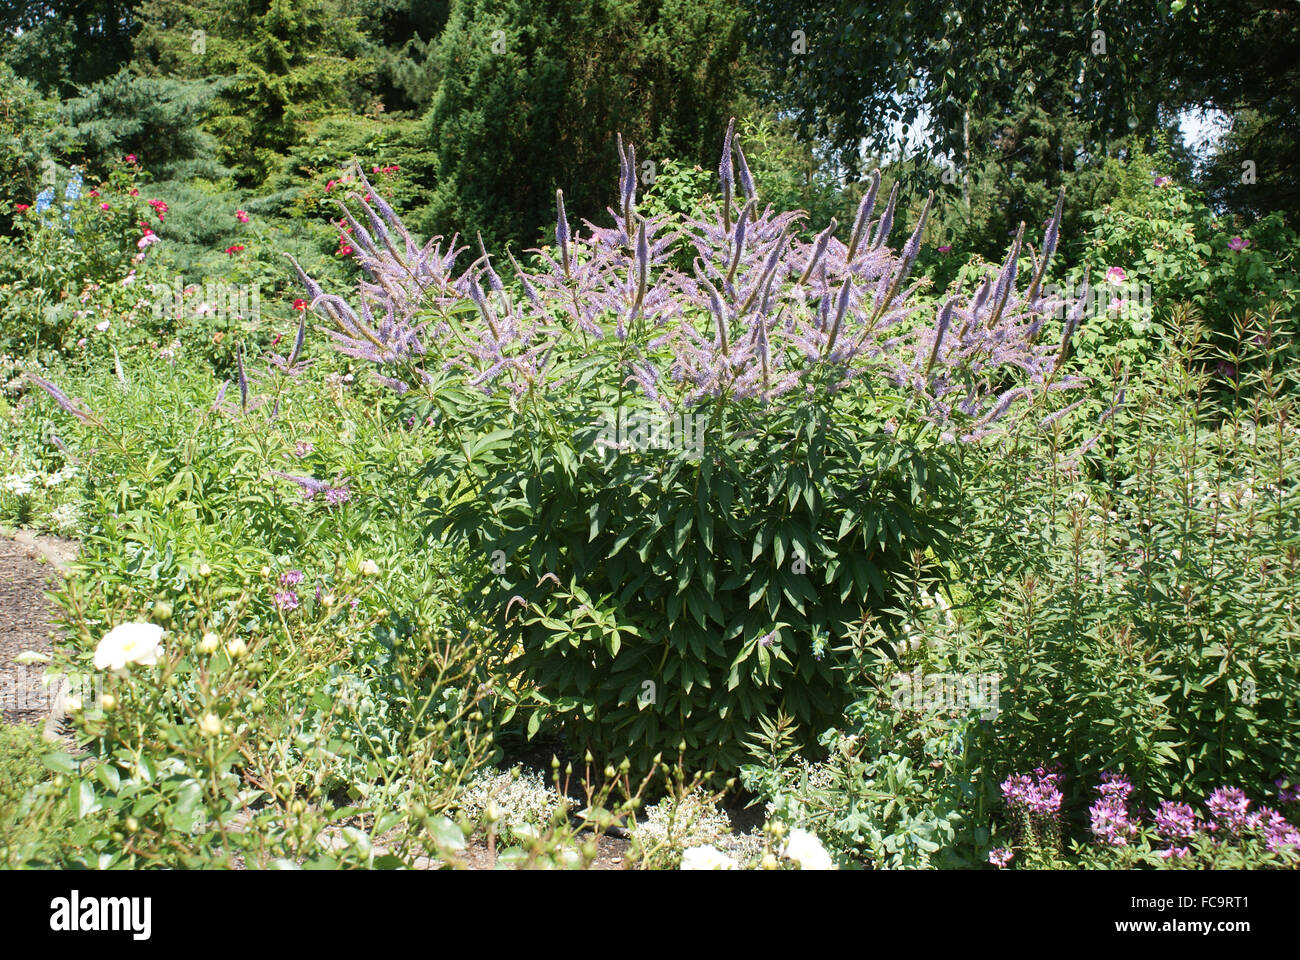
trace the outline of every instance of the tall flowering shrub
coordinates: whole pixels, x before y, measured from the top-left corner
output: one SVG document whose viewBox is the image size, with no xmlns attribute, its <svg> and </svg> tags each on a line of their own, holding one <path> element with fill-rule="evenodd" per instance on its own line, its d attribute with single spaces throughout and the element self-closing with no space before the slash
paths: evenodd
<svg viewBox="0 0 1300 960">
<path fill-rule="evenodd" d="M 896 247 L 897 189 L 880 206 L 875 176 L 851 224 L 802 236 L 802 215 L 764 205 L 741 146 L 728 131 L 719 168 L 721 197 L 684 222 L 639 213 L 636 151 L 623 145 L 618 194 L 607 226 L 571 224 L 558 192 L 555 243 L 537 252 L 530 269 L 455 238 L 419 244 L 362 176 L 371 200 L 350 193 L 345 214 L 365 278 L 352 301 L 324 289 L 298 268 L 314 309 L 340 352 L 373 363 L 375 377 L 438 419 L 446 441 L 425 472 L 438 491 L 429 503 L 430 533 L 459 542 L 481 585 L 464 602 L 498 627 L 512 669 L 527 677 L 520 699 L 532 733 L 551 715 L 589 746 L 644 762 L 667 749 L 709 766 L 733 767 L 758 719 L 784 708 L 810 732 L 828 725 L 851 696 L 839 651 L 865 617 L 883 618 L 891 581 L 914 552 L 944 553 L 953 448 L 1041 418 L 1044 395 L 1080 385 L 1063 369 L 1079 310 L 1046 295 L 1042 280 L 1057 243 L 1060 204 L 1037 252 L 1017 236 L 1003 265 L 973 288 L 927 303 L 913 274 L 930 203 Z"/>
</svg>

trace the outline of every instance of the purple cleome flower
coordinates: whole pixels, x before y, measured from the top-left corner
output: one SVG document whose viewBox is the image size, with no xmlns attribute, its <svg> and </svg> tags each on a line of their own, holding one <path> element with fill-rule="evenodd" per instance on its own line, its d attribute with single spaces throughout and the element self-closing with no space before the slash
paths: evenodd
<svg viewBox="0 0 1300 960">
<path fill-rule="evenodd" d="M 274 596 L 274 601 L 277 608 L 282 611 L 288 611 L 296 609 L 299 605 L 299 600 L 297 595 L 293 590 L 278 591 Z"/>
<path fill-rule="evenodd" d="M 1013 810 L 1022 809 L 1035 816 L 1052 817 L 1059 813 L 1063 798 L 1059 787 L 1060 775 L 1056 773 L 1049 773 L 1042 766 L 1035 770 L 1034 775 L 1014 775 L 1002 783 L 1001 788 L 1007 806 Z"/>
<path fill-rule="evenodd" d="M 1300 780 L 1293 778 L 1279 778 L 1273 782 L 1278 788 L 1278 799 L 1280 803 L 1300 803 Z"/>
<path fill-rule="evenodd" d="M 296 569 L 292 569 L 282 574 L 279 579 L 281 586 L 288 588 L 296 585 L 302 582 L 303 578 L 302 572 Z"/>
<path fill-rule="evenodd" d="M 1154 816 L 1156 831 L 1162 838 L 1170 840 L 1189 839 L 1197 834 L 1197 820 L 1194 809 L 1189 805 L 1166 800 L 1162 801 Z"/>
<path fill-rule="evenodd" d="M 1115 846 L 1125 846 L 1137 832 L 1137 824 L 1132 821 L 1126 800 L 1133 788 L 1127 776 L 1106 772 L 1101 775 L 1101 782 L 1096 789 L 1101 797 L 1090 806 L 1091 831 L 1099 841 Z"/>
<path fill-rule="evenodd" d="M 988 856 L 988 861 L 1000 869 L 1006 867 L 1014 857 L 1014 853 L 1006 848 L 997 848 L 990 850 Z"/>
<path fill-rule="evenodd" d="M 1205 804 L 1218 823 L 1234 833 L 1257 826 L 1259 822 L 1259 815 L 1247 813 L 1250 802 L 1242 789 L 1224 786 L 1214 791 Z"/>
<path fill-rule="evenodd" d="M 1267 849 L 1276 852 L 1285 847 L 1300 851 L 1300 831 L 1275 810 L 1265 807 L 1260 810 L 1259 815 L 1260 827 L 1262 828 Z"/>
</svg>

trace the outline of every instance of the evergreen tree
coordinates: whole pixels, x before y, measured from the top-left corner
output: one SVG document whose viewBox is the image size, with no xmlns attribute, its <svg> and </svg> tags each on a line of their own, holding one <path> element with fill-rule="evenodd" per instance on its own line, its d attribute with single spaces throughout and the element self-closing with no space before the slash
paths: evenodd
<svg viewBox="0 0 1300 960">
<path fill-rule="evenodd" d="M 205 133 L 199 122 L 226 81 L 182 80 L 165 77 L 138 77 L 124 69 L 112 77 L 82 89 L 81 95 L 65 102 L 59 110 L 77 150 L 92 169 L 105 170 L 112 161 L 126 154 L 136 154 L 157 180 L 176 180 L 196 177 L 217 178 L 225 173 L 215 161 L 217 145 L 211 135 Z"/>
<path fill-rule="evenodd" d="M 347 12 L 351 5 L 341 0 L 143 0 L 138 14 L 141 24 L 133 67 L 142 74 L 194 78 L 213 76 L 229 78 L 207 124 L 221 142 L 220 159 L 236 170 L 243 184 L 262 182 L 300 135 L 305 124 L 332 112 L 361 112 L 371 105 L 362 80 L 373 74 L 373 65 L 361 55 L 367 45 L 357 17 Z"/>
<path fill-rule="evenodd" d="M 66 96 L 79 84 L 88 84 L 113 74 L 130 59 L 132 48 L 132 36 L 136 26 L 134 11 L 141 0 L 6 0 L 0 7 L 0 59 L 12 66 L 17 73 L 53 95 Z"/>
<path fill-rule="evenodd" d="M 556 187 L 564 188 L 572 217 L 598 218 L 611 199 L 617 174 L 616 133 L 637 146 L 638 164 L 672 157 L 694 163 L 715 163 L 728 113 L 740 86 L 741 14 L 725 0 L 453 0 L 450 17 L 429 65 L 441 78 L 427 121 L 428 138 L 437 153 L 435 185 L 426 229 L 439 233 L 483 231 L 485 238 L 532 245 L 545 225 L 553 222 Z"/>
</svg>

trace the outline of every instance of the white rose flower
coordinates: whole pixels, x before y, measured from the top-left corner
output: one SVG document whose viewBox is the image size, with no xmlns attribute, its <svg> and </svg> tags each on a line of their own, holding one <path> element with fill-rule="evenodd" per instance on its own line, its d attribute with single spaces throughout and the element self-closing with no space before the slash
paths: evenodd
<svg viewBox="0 0 1300 960">
<path fill-rule="evenodd" d="M 807 831 L 797 828 L 792 830 L 782 852 L 783 856 L 795 862 L 804 870 L 833 870 L 835 866 L 830 856 L 815 835 Z"/>
<path fill-rule="evenodd" d="M 220 637 L 214 632 L 209 631 L 203 635 L 198 645 L 198 649 L 201 653 L 208 654 L 215 652 L 220 644 Z"/>
<path fill-rule="evenodd" d="M 219 717 L 215 714 L 211 713 L 207 713 L 200 720 L 199 725 L 201 732 L 206 736 L 216 736 L 222 732 L 222 724 Z"/>
<path fill-rule="evenodd" d="M 735 860 L 720 851 L 710 844 L 687 849 L 683 854 L 680 869 L 685 870 L 735 870 L 739 868 Z"/>
<path fill-rule="evenodd" d="M 227 652 L 230 657 L 236 659 L 243 657 L 247 652 L 247 647 L 245 641 L 241 638 L 236 637 L 227 642 L 226 647 Z"/>
<path fill-rule="evenodd" d="M 130 664 L 153 666 L 163 652 L 160 641 L 165 631 L 162 627 L 154 624 L 133 622 L 117 626 L 102 638 L 94 653 L 94 667 L 99 670 L 123 671 Z"/>
<path fill-rule="evenodd" d="M 367 576 L 377 576 L 380 572 L 379 566 L 372 560 L 367 559 L 363 561 L 360 567 L 360 572 Z"/>
</svg>

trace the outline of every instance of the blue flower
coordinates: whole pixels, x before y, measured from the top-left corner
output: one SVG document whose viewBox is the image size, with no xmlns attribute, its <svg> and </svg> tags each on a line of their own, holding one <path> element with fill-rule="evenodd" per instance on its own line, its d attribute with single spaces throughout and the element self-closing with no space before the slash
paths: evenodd
<svg viewBox="0 0 1300 960">
<path fill-rule="evenodd" d="M 69 181 L 65 190 L 65 201 L 74 202 L 79 198 L 83 181 L 81 170 L 74 170 L 72 177 Z"/>
</svg>

